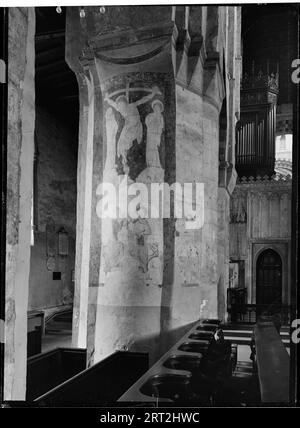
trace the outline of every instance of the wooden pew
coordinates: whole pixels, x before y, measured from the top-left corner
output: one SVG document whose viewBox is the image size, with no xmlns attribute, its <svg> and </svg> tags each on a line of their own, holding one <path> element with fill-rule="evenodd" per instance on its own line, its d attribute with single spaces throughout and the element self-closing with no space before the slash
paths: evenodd
<svg viewBox="0 0 300 428">
<path fill-rule="evenodd" d="M 289 403 L 289 355 L 273 323 L 271 322 L 262 322 L 257 324 L 254 328 L 255 343 L 257 360 L 258 373 L 260 386 L 261 398 L 262 403 Z"/>
<path fill-rule="evenodd" d="M 37 354 L 41 353 L 42 345 L 42 334 L 44 330 L 44 315 L 43 311 L 37 311 L 31 310 L 33 311 L 28 311 L 27 316 L 27 358 Z"/>
<path fill-rule="evenodd" d="M 86 368 L 86 350 L 77 348 L 58 348 L 53 350 L 30 357 L 27 362 L 26 401 L 31 401 L 52 389 L 58 385 L 69 379 Z"/>
<path fill-rule="evenodd" d="M 113 404 L 132 384 L 148 370 L 148 354 L 144 353 L 118 351 L 91 367 L 83 371 L 34 400 L 33 404 L 40 406 L 49 406 L 57 407 L 61 406 L 78 407 L 83 407 L 94 406 L 101 407 Z"/>
</svg>

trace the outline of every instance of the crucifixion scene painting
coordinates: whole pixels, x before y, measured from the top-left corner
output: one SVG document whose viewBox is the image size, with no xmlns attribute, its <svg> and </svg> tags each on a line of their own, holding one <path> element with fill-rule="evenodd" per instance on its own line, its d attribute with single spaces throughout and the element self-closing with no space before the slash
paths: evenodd
<svg viewBox="0 0 300 428">
<path fill-rule="evenodd" d="M 162 94 L 157 85 L 150 88 L 136 87 L 130 88 L 128 84 L 124 89 L 117 90 L 104 96 L 104 102 L 106 106 L 105 122 L 107 155 L 106 159 L 105 168 L 111 169 L 115 168 L 121 173 L 130 175 L 130 164 L 134 163 L 138 163 L 143 170 L 143 166 L 161 168 L 160 151 L 161 139 L 164 127 L 164 119 L 163 117 L 164 105 L 161 100 Z"/>
</svg>

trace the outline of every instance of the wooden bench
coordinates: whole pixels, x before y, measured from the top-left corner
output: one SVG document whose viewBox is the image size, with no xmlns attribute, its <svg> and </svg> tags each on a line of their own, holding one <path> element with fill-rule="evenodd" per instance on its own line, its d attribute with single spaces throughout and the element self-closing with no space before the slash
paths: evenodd
<svg viewBox="0 0 300 428">
<path fill-rule="evenodd" d="M 58 385 L 69 379 L 86 368 L 86 349 L 70 348 L 58 348 L 53 350 L 30 357 L 27 362 L 26 401 L 31 401 L 52 389 Z"/>
<path fill-rule="evenodd" d="M 37 354 L 41 353 L 42 341 L 42 336 L 44 329 L 44 315 L 43 311 L 39 311 L 31 310 L 33 311 L 28 311 L 27 316 L 27 358 Z"/>
<path fill-rule="evenodd" d="M 61 406 L 78 407 L 94 406 L 101 407 L 115 403 L 120 396 L 140 377 L 148 370 L 148 354 L 144 353 L 118 351 L 91 367 L 83 371 L 34 400 L 33 404 L 40 406 L 52 406 L 57 407 Z"/>
<path fill-rule="evenodd" d="M 289 403 L 289 373 L 290 361 L 288 353 L 273 323 L 271 322 L 263 322 L 257 324 L 254 328 L 255 343 L 256 351 L 258 373 L 260 386 L 261 398 L 262 403 Z"/>
</svg>

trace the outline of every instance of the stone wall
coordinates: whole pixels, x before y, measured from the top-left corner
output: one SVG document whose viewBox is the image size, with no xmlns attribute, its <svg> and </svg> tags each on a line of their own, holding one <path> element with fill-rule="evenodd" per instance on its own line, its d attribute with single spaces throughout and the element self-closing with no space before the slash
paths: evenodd
<svg viewBox="0 0 300 428">
<path fill-rule="evenodd" d="M 72 237 L 75 238 L 76 224 L 76 195 L 78 135 L 75 126 L 75 131 L 69 123 L 55 111 L 55 105 L 53 105 L 53 101 L 47 105 L 47 100 L 42 104 L 36 104 L 36 114 L 35 143 L 37 152 L 37 188 L 36 192 L 37 196 L 36 200 L 37 208 L 36 229 L 41 232 L 45 232 L 48 221 L 51 217 L 57 226 L 64 226 Z"/>
<path fill-rule="evenodd" d="M 8 61 L 8 121 L 7 162 L 7 213 L 6 280 L 5 295 L 6 301 L 5 324 L 4 394 L 4 400 L 24 400 L 26 387 L 27 341 L 27 311 L 30 256 L 31 221 L 30 217 L 33 185 L 34 128 L 35 118 L 35 89 L 34 85 L 35 59 L 34 45 L 35 25 L 35 13 L 33 8 L 9 8 Z"/>
<path fill-rule="evenodd" d="M 30 283 L 29 288 L 29 300 L 28 305 L 29 309 L 47 309 L 73 303 L 73 291 L 72 272 L 75 266 L 75 240 L 76 218 L 76 189 L 77 155 L 78 136 L 73 131 L 71 127 L 58 116 L 53 105 L 48 102 L 48 106 L 42 105 L 36 105 L 36 119 L 35 136 L 36 158 L 37 165 L 35 178 L 34 203 L 34 244 L 31 248 Z M 58 253 L 58 232 L 63 227 L 68 234 L 69 248 L 69 254 L 65 256 Z M 53 272 L 61 272 L 61 279 L 53 281 Z"/>
</svg>

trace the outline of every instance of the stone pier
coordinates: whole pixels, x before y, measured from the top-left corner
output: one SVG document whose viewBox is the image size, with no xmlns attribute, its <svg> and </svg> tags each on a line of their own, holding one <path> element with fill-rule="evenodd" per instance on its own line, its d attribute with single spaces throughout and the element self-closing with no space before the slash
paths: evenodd
<svg viewBox="0 0 300 428">
<path fill-rule="evenodd" d="M 35 62 L 34 40 L 35 30 L 35 15 L 34 8 L 9 8 L 8 61 L 8 117 L 7 160 L 7 187 L 6 258 L 5 313 L 4 399 L 5 400 L 25 400 L 26 386 L 27 354 L 27 319 L 28 297 L 30 262 L 31 225 L 31 217 L 33 186 L 34 130 L 35 120 L 35 88 L 34 84 Z"/>
<path fill-rule="evenodd" d="M 118 349 L 149 352 L 151 364 L 199 317 L 218 317 L 218 284 L 221 268 L 229 260 L 219 263 L 218 252 L 220 221 L 218 214 L 220 145 L 219 136 L 221 108 L 225 98 L 228 103 L 238 90 L 237 82 L 229 84 L 229 65 L 235 67 L 238 48 L 230 46 L 230 32 L 239 37 L 239 25 L 236 18 L 239 7 L 196 6 L 124 6 L 120 7 L 106 7 L 104 14 L 96 7 L 85 7 L 85 17 L 80 17 L 78 7 L 68 8 L 66 35 L 66 60 L 76 74 L 80 88 L 80 117 L 77 219 L 77 242 L 75 292 L 73 319 L 73 345 L 88 347 L 89 366 Z M 183 187 L 188 183 L 195 188 L 199 184 L 199 202 L 194 211 L 187 209 L 184 203 L 193 199 Z M 163 188 L 161 203 L 155 202 L 152 193 L 154 183 Z M 167 216 L 169 200 L 166 186 L 173 186 L 170 202 L 182 200 L 182 207 L 177 203 Z M 229 140 L 234 145 L 234 134 L 225 135 L 225 153 Z M 224 161 L 228 162 L 229 169 L 234 175 L 234 158 L 229 162 L 226 155 Z M 231 116 L 236 106 L 227 109 L 232 124 Z M 116 198 L 117 210 L 112 209 Z M 111 188 L 116 191 L 117 199 L 112 193 Z M 180 194 L 184 190 L 183 201 Z"/>
</svg>

